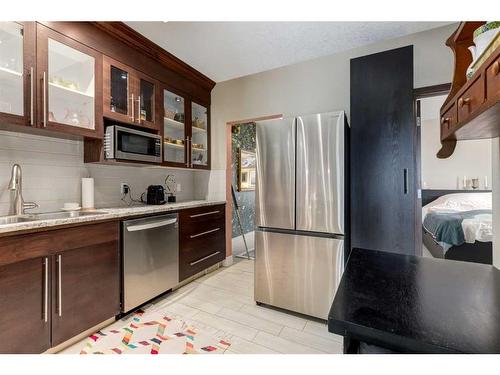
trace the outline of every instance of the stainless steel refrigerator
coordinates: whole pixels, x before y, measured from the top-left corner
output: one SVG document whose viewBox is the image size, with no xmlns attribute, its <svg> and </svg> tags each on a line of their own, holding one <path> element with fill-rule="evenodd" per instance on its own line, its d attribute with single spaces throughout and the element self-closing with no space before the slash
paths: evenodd
<svg viewBox="0 0 500 375">
<path fill-rule="evenodd" d="M 255 258 L 255 301 L 327 320 L 327 317 L 343 270 L 344 258 L 345 226 L 346 135 L 348 129 L 344 111 L 342 111 L 257 122 L 256 126 L 257 162 Z"/>
</svg>

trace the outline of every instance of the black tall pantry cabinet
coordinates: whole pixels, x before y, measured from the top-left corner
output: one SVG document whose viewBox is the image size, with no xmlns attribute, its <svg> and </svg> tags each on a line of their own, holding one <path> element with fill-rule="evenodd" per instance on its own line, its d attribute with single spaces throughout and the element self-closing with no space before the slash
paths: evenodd
<svg viewBox="0 0 500 375">
<path fill-rule="evenodd" d="M 362 248 L 406 254 L 421 254 L 416 248 L 417 238 L 417 218 L 418 202 L 416 176 L 417 131 L 414 113 L 413 84 L 413 46 L 405 47 L 352 59 L 350 66 L 351 170 L 351 248 Z"/>
</svg>

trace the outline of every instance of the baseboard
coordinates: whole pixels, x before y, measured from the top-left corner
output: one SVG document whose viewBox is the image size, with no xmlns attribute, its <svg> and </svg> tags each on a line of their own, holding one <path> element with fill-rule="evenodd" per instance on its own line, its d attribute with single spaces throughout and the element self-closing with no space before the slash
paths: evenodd
<svg viewBox="0 0 500 375">
<path fill-rule="evenodd" d="M 228 267 L 232 265 L 233 265 L 234 261 L 233 255 L 229 255 L 231 256 L 227 256 L 222 263 L 223 268 L 224 267 Z"/>
</svg>

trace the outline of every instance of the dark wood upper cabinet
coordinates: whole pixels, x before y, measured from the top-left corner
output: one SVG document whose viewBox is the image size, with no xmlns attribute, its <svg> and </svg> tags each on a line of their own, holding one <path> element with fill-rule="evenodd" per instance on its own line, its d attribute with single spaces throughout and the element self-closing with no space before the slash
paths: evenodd
<svg viewBox="0 0 500 375">
<path fill-rule="evenodd" d="M 453 50 L 455 59 L 454 69 L 451 90 L 440 111 L 441 119 L 441 139 L 442 147 L 436 155 L 440 158 L 446 158 L 452 155 L 455 149 L 457 141 L 462 140 L 493 138 L 500 136 L 500 46 L 498 46 L 498 36 L 490 44 L 471 66 L 472 56 L 468 48 L 474 44 L 473 35 L 475 30 L 486 22 L 462 22 L 457 29 L 446 41 L 446 45 Z"/>
<path fill-rule="evenodd" d="M 94 138 L 102 138 L 103 134 L 102 101 L 102 54 L 68 37 L 39 24 L 37 24 L 37 55 L 38 109 L 38 126 L 46 129 Z"/>
<path fill-rule="evenodd" d="M 36 64 L 35 58 L 36 50 L 36 22 L 0 22 L 0 123 L 20 125 L 35 126 L 36 120 L 36 84 L 35 80 Z"/>
<path fill-rule="evenodd" d="M 54 136 L 70 134 L 85 138 L 84 161 L 105 163 L 103 151 L 104 119 L 135 127 L 164 136 L 164 160 L 162 165 L 197 169 L 210 169 L 210 95 L 215 83 L 205 76 L 122 23 L 116 22 L 0 22 L 0 29 L 0 51 L 0 125 L 14 124 L 31 126 L 42 132 L 46 128 Z M 169 109 L 166 100 L 182 100 Z"/>
<path fill-rule="evenodd" d="M 190 168 L 189 157 L 189 127 L 187 117 L 189 111 L 188 104 L 189 102 L 185 94 L 182 94 L 163 84 L 161 86 L 161 107 L 163 126 L 162 132 L 163 136 L 163 155 L 164 165 L 185 168 Z"/>
<path fill-rule="evenodd" d="M 3 338 L 0 342 L 0 353 L 7 354 L 14 354 L 41 353 L 50 348 L 50 300 L 49 291 L 50 287 L 49 272 L 49 257 L 40 257 L 6 265 L 0 267 L 0 311 L 1 315 L 0 328 Z"/>
<path fill-rule="evenodd" d="M 191 123 L 189 140 L 190 150 L 190 164 L 191 168 L 200 169 L 210 169 L 210 110 L 208 105 L 199 103 L 195 101 L 191 101 Z"/>
<path fill-rule="evenodd" d="M 162 95 L 159 102 L 162 102 L 163 128 L 164 147 L 163 152 L 164 165 L 168 166 L 185 168 L 200 169 L 210 169 L 210 110 L 208 104 L 198 104 L 197 100 L 189 96 L 162 84 Z"/>
<path fill-rule="evenodd" d="M 109 119 L 137 126 L 148 128 L 155 130 L 159 130 L 157 114 L 161 111 L 158 108 L 158 82 L 152 78 L 138 71 L 127 65 L 105 56 L 103 66 L 104 85 L 103 86 L 103 100 L 104 116 Z"/>
</svg>

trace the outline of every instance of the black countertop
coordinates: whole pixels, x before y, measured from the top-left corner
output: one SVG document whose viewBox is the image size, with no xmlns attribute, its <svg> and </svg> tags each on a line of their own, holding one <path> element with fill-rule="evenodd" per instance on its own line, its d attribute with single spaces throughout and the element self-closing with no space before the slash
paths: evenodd
<svg viewBox="0 0 500 375">
<path fill-rule="evenodd" d="M 440 353 L 500 353 L 500 271 L 492 266 L 447 260 L 435 259 L 368 250 L 354 249 L 350 256 L 328 317 L 328 331 L 354 339 L 401 352 Z"/>
</svg>

